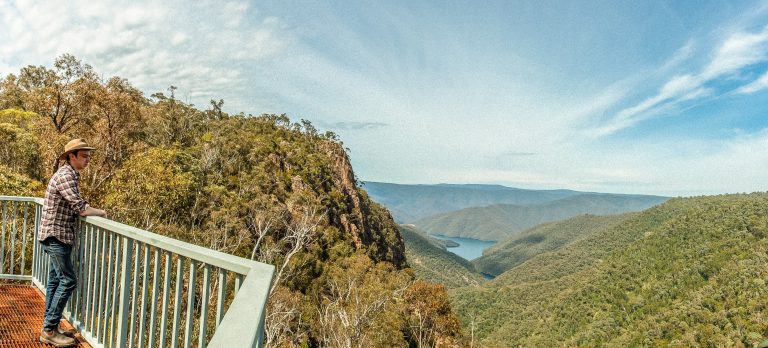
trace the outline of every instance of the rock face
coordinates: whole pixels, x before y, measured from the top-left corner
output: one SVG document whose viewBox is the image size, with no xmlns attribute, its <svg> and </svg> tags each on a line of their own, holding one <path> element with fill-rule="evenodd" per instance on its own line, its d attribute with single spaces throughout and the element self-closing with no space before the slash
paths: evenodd
<svg viewBox="0 0 768 348">
<path fill-rule="evenodd" d="M 333 186 L 338 189 L 344 198 L 347 210 L 335 216 L 330 217 L 330 223 L 339 227 L 342 231 L 351 236 L 355 246 L 359 250 L 364 250 L 373 260 L 390 262 L 398 268 L 406 266 L 405 251 L 405 246 L 392 216 L 386 209 L 371 200 L 363 189 L 359 188 L 347 154 L 339 144 L 331 142 L 325 142 L 321 147 L 332 160 L 333 180 Z"/>
</svg>

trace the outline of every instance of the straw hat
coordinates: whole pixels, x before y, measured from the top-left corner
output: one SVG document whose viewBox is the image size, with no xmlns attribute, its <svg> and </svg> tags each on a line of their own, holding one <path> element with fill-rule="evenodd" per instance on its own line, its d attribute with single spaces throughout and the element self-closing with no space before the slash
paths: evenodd
<svg viewBox="0 0 768 348">
<path fill-rule="evenodd" d="M 95 150 L 95 148 L 90 146 L 82 139 L 73 139 L 66 144 L 64 148 L 64 152 L 59 156 L 58 160 L 65 160 L 68 154 L 74 151 L 79 150 Z"/>
</svg>

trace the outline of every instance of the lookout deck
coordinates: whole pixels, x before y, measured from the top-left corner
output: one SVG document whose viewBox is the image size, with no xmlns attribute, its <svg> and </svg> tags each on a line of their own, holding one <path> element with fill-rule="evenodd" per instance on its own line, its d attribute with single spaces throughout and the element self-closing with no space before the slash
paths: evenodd
<svg viewBox="0 0 768 348">
<path fill-rule="evenodd" d="M 39 342 L 40 331 L 42 326 L 45 301 L 44 295 L 35 287 L 31 286 L 7 284 L 0 284 L 0 348 L 52 347 Z M 79 343 L 76 347 L 91 347 L 78 333 L 76 337 Z M 62 321 L 64 328 L 72 330 L 72 326 L 66 321 Z"/>
</svg>

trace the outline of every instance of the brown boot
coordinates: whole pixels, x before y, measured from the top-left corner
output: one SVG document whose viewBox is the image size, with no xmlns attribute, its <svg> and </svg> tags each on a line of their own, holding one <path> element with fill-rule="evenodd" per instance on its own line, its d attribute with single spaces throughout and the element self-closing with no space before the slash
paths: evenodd
<svg viewBox="0 0 768 348">
<path fill-rule="evenodd" d="M 58 332 L 58 330 L 54 330 L 46 331 L 44 329 L 39 338 L 42 343 L 52 344 L 56 347 L 70 347 L 76 345 L 77 342 L 72 338 L 63 335 Z"/>
<path fill-rule="evenodd" d="M 58 333 L 71 338 L 74 338 L 77 333 L 78 332 L 74 329 L 68 329 L 70 330 L 65 329 L 60 326 L 57 329 Z"/>
</svg>

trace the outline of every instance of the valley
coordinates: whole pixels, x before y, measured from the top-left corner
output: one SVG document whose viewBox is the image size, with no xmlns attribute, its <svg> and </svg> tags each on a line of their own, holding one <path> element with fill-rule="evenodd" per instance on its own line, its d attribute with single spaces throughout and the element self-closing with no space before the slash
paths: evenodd
<svg viewBox="0 0 768 348">
<path fill-rule="evenodd" d="M 476 346 L 495 347 L 564 345 L 571 346 L 728 346 L 737 341 L 744 347 L 761 347 L 768 335 L 768 286 L 768 193 L 755 193 L 671 199 L 642 211 L 608 215 L 582 214 L 567 219 L 539 224 L 502 240 L 487 248 L 480 257 L 470 261 L 460 258 L 438 243 L 417 225 L 410 225 L 405 232 L 401 226 L 408 260 L 419 278 L 443 284 L 449 289 L 449 299 L 461 320 L 465 333 Z M 482 274 L 496 276 L 483 279 Z"/>
<path fill-rule="evenodd" d="M 453 242 L 446 247 L 448 251 L 457 255 L 467 260 L 471 261 L 483 255 L 483 251 L 495 244 L 493 241 L 485 241 L 471 238 L 451 237 L 431 234 L 431 237 L 438 239 Z"/>
</svg>

